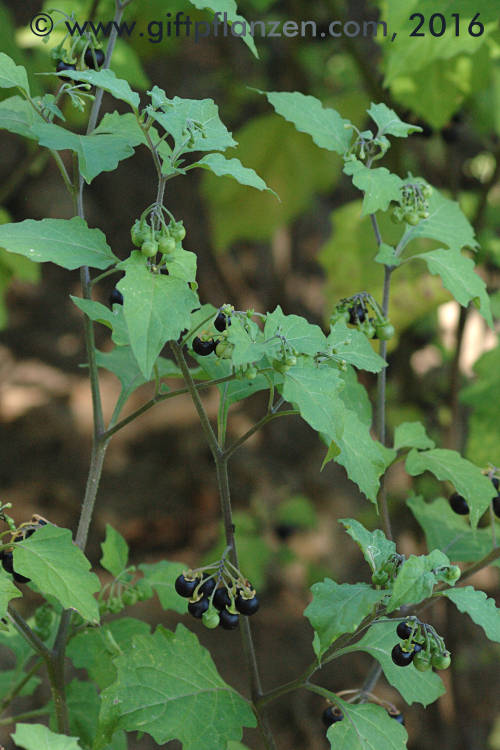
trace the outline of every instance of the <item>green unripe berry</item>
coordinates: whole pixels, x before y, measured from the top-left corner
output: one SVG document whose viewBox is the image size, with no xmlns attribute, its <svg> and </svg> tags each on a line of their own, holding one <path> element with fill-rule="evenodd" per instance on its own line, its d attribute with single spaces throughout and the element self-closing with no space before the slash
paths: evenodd
<svg viewBox="0 0 500 750">
<path fill-rule="evenodd" d="M 122 595 L 122 600 L 124 605 L 127 606 L 133 605 L 137 602 L 138 598 L 138 593 L 133 588 L 129 588 L 124 591 Z"/>
<path fill-rule="evenodd" d="M 447 568 L 444 575 L 446 582 L 453 583 L 459 579 L 461 575 L 461 569 L 456 565 L 452 565 Z"/>
<path fill-rule="evenodd" d="M 202 621 L 205 626 L 210 629 L 216 628 L 219 624 L 220 620 L 219 613 L 211 606 L 207 611 L 203 613 L 202 617 Z"/>
<path fill-rule="evenodd" d="M 178 241 L 182 242 L 186 235 L 186 231 L 183 225 L 179 224 L 173 229 L 172 233 L 174 238 Z"/>
<path fill-rule="evenodd" d="M 157 254 L 158 250 L 158 243 L 153 240 L 147 240 L 142 243 L 141 248 L 141 252 L 145 257 L 149 258 L 153 257 Z"/>
<path fill-rule="evenodd" d="M 432 666 L 436 669 L 441 670 L 447 669 L 451 663 L 451 656 L 449 652 L 445 651 L 446 652 L 436 653 L 432 655 L 431 662 Z"/>
<path fill-rule="evenodd" d="M 400 207 L 395 207 L 397 208 L 394 208 L 391 214 L 391 220 L 395 223 L 400 223 L 403 219 L 404 214 Z"/>
<path fill-rule="evenodd" d="M 422 187 L 422 193 L 425 199 L 429 199 L 432 196 L 433 192 L 433 188 L 429 185 L 427 184 Z"/>
<path fill-rule="evenodd" d="M 408 224 L 414 226 L 418 224 L 420 220 L 420 218 L 419 214 L 415 211 L 411 211 L 405 215 L 405 219 Z"/>
<path fill-rule="evenodd" d="M 137 247 L 140 247 L 145 240 L 146 239 L 144 230 L 139 221 L 136 221 L 132 227 L 130 231 L 132 243 Z"/>
<path fill-rule="evenodd" d="M 418 671 L 423 672 L 428 671 L 431 667 L 431 656 L 424 651 L 422 651 L 415 654 L 413 660 L 413 664 Z"/>
<path fill-rule="evenodd" d="M 379 340 L 389 340 L 394 336 L 395 332 L 394 326 L 389 323 L 385 323 L 380 325 L 380 324 L 375 326 L 375 331 L 376 335 Z"/>
<path fill-rule="evenodd" d="M 173 237 L 169 236 L 161 235 L 158 241 L 158 247 L 159 251 L 163 254 L 169 254 L 174 252 L 176 248 L 176 242 Z"/>
<path fill-rule="evenodd" d="M 389 575 L 384 570 L 375 571 L 372 575 L 372 584 L 379 586 L 383 586 L 387 583 L 389 579 Z"/>
<path fill-rule="evenodd" d="M 245 375 L 246 379 L 250 380 L 254 380 L 257 376 L 258 372 L 256 368 L 252 366 L 246 370 Z"/>
</svg>

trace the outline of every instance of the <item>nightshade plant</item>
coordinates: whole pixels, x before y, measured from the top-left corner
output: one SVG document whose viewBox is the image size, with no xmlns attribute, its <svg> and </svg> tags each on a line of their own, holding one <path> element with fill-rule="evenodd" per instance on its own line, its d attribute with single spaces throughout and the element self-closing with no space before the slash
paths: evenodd
<svg viewBox="0 0 500 750">
<path fill-rule="evenodd" d="M 80 268 L 82 295 L 71 300 L 82 311 L 94 416 L 94 436 L 88 480 L 76 535 L 38 516 L 21 520 L 6 502 L 2 508 L 0 592 L 1 642 L 16 655 L 16 666 L 3 681 L 2 710 L 18 695 L 31 695 L 45 670 L 52 692 L 52 702 L 15 718 L 14 743 L 27 750 L 48 746 L 68 750 L 124 750 L 129 731 L 147 732 L 160 746 L 176 738 L 186 750 L 232 750 L 241 746 L 243 728 L 259 728 L 261 747 L 277 748 L 267 719 L 274 700 L 295 690 L 309 690 L 325 698 L 323 718 L 331 748 L 394 750 L 406 747 L 407 736 L 400 707 L 384 704 L 373 691 L 382 672 L 407 704 L 429 705 L 445 691 L 437 670 L 449 667 L 451 656 L 442 637 L 433 626 L 431 603 L 445 598 L 482 627 L 489 639 L 500 643 L 500 612 L 484 592 L 460 584 L 476 571 L 500 558 L 500 550 L 483 529 L 475 535 L 479 520 L 499 504 L 497 468 L 479 468 L 454 451 L 437 448 L 420 423 L 401 423 L 388 445 L 385 422 L 387 340 L 396 334 L 388 316 L 391 278 L 404 263 L 423 263 L 464 307 L 472 302 L 492 325 L 488 294 L 469 254 L 477 248 L 474 231 L 459 207 L 418 175 L 399 176 L 378 165 L 395 138 L 406 138 L 418 130 L 382 103 L 370 106 L 371 129 L 363 131 L 315 98 L 296 92 L 262 92 L 277 113 L 311 136 L 318 147 L 338 153 L 344 160 L 344 171 L 363 194 L 363 214 L 373 227 L 374 260 L 385 268 L 384 298 L 377 300 L 362 289 L 337 303 L 327 332 L 296 315 L 285 314 L 279 306 L 267 313 L 236 309 L 230 300 L 219 309 L 197 297 L 196 254 L 182 247 L 188 228 L 168 210 L 167 182 L 198 167 L 260 190 L 270 190 L 254 171 L 221 153 L 235 144 L 213 101 L 170 98 L 155 85 L 144 100 L 109 69 L 116 37 L 112 34 L 104 57 L 86 52 L 95 47 L 92 39 L 80 50 L 56 48 L 54 60 L 64 61 L 64 79 L 56 77 L 62 66 L 54 63 L 55 96 L 32 97 L 26 70 L 0 53 L 0 87 L 13 90 L 0 104 L 0 125 L 50 150 L 74 203 L 74 218 L 31 220 L 0 225 L 0 244 L 6 251 L 70 270 Z M 284 685 L 262 688 L 250 623 L 259 606 L 258 593 L 239 566 L 230 495 L 229 460 L 253 433 L 274 419 L 301 417 L 327 446 L 325 462 L 336 461 L 378 511 L 382 528 L 370 531 L 353 518 L 339 521 L 361 550 L 370 570 L 371 580 L 352 584 L 326 579 L 312 586 L 312 601 L 304 612 L 314 630 L 312 663 L 304 673 Z M 129 566 L 127 545 L 119 533 L 108 525 L 100 563 L 113 579 L 102 587 L 84 554 L 107 446 L 115 434 L 156 404 L 188 392 L 215 463 L 225 535 L 225 551 L 213 564 L 192 570 L 171 561 Z M 85 222 L 84 188 L 101 172 L 113 170 L 139 147 L 149 149 L 157 176 L 156 195 L 133 216 L 122 217 L 131 227 L 130 251 L 124 259 L 117 258 L 103 233 Z M 188 618 L 173 631 L 129 617 L 108 620 L 108 616 L 156 594 L 164 608 L 200 617 L 207 627 L 239 628 L 251 686 L 246 698 L 222 680 L 210 655 L 190 630 Z M 385 489 L 385 473 L 395 462 L 403 462 L 410 477 L 430 472 L 466 502 L 469 519 L 458 518 L 444 497 L 431 502 L 413 495 L 407 503 L 431 542 L 428 554 L 403 556 L 393 539 Z M 375 659 L 365 684 L 333 694 L 322 666 L 361 650 Z M 232 444 L 227 444 L 226 429 L 231 405 L 267 390 L 267 410 L 260 420 Z M 104 422 L 98 368 L 110 370 L 123 386 L 109 423 Z M 90 112 L 85 136 L 66 129 L 59 105 L 67 95 L 77 107 L 87 102 Z M 152 381 L 155 389 L 153 398 L 125 419 L 119 416 L 135 388 Z M 374 440 L 371 434 L 372 409 L 355 370 L 378 374 Z M 28 585 L 45 599 L 26 621 L 13 603 Z M 388 211 L 402 230 L 397 244 L 385 243 L 376 217 Z M 216 427 L 209 420 L 199 393 L 215 386 L 221 399 Z M 114 348 L 104 353 L 94 346 L 94 325 L 109 327 Z M 104 92 L 129 107 L 127 112 L 99 115 Z M 107 305 L 98 301 L 100 281 L 116 273 L 117 283 Z M 89 681 L 65 681 L 65 660 L 87 671 Z M 59 152 L 73 153 L 73 168 L 69 171 Z M 171 391 L 164 379 L 179 378 L 183 386 Z M 48 716 L 50 727 L 22 719 Z M 216 0 L 200 4 L 219 11 Z M 127 3 L 117 3 L 116 21 Z M 167 344 L 172 358 L 159 355 Z M 455 562 L 471 562 L 462 570 Z M 369 340 L 378 340 L 379 354 Z M 433 250 L 423 240 L 439 244 Z"/>
</svg>

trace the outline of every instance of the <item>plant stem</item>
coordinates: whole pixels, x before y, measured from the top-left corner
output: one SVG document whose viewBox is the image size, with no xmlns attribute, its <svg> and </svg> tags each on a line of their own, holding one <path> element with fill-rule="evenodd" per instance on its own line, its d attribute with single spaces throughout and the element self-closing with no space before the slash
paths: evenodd
<svg viewBox="0 0 500 750">
<path fill-rule="evenodd" d="M 268 413 L 256 423 L 230 446 L 224 451 L 224 455 L 227 459 L 250 438 L 256 432 L 267 423 L 275 419 L 280 417 L 299 414 L 299 411 L 294 409 L 281 412 L 272 413 Z"/>
<path fill-rule="evenodd" d="M 23 688 L 29 681 L 40 669 L 44 662 L 43 658 L 38 658 L 28 672 L 24 674 L 23 678 L 5 695 L 0 704 L 0 713 L 2 713 L 17 695 L 21 692 Z"/>
<path fill-rule="evenodd" d="M 50 650 L 30 627 L 24 619 L 11 604 L 8 605 L 7 612 L 13 624 L 18 631 L 28 642 L 33 650 L 39 654 L 45 661 L 49 661 L 52 655 Z"/>
<path fill-rule="evenodd" d="M 11 716 L 0 719 L 0 726 L 7 726 L 24 720 L 46 715 L 50 713 L 50 708 L 48 706 L 36 709 L 19 714 L 15 716 Z"/>
</svg>

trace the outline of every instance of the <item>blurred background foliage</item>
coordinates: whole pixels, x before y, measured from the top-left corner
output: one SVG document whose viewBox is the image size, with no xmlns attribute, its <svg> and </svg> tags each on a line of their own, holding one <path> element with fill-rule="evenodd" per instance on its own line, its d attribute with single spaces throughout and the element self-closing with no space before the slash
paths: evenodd
<svg viewBox="0 0 500 750">
<path fill-rule="evenodd" d="M 386 20 L 388 37 L 256 38 L 258 60 L 238 38 L 159 38 L 158 23 L 146 32 L 150 21 L 166 23 L 168 12 L 184 11 L 193 20 L 210 17 L 182 0 L 167 9 L 164 0 L 134 1 L 124 15 L 146 33 L 119 40 L 111 67 L 140 92 L 157 83 L 171 96 L 213 98 L 239 146 L 227 154 L 254 168 L 281 199 L 240 186 L 231 179 L 193 173 L 167 188 L 166 205 L 188 228 L 186 248 L 197 252 L 201 301 L 267 311 L 279 303 L 285 312 L 301 314 L 324 326 L 338 299 L 366 290 L 380 300 L 383 276 L 369 219 L 361 216 L 361 204 L 336 155 L 318 150 L 311 139 L 271 112 L 259 90 L 296 90 L 316 96 L 364 129 L 370 101 L 387 103 L 404 119 L 422 126 L 422 133 L 395 143 L 382 163 L 397 174 L 421 176 L 462 205 L 479 238 L 478 269 L 492 295 L 496 329 L 500 315 L 500 35 L 497 6 L 489 0 L 445 0 L 439 8 L 430 0 L 374 0 L 324 3 L 317 0 L 240 0 L 238 7 L 247 20 L 315 20 L 320 34 L 331 20 Z M 300 616 L 308 600 L 307 586 L 324 575 L 350 582 L 368 577 L 357 552 L 336 524 L 338 517 L 354 516 L 371 527 L 377 523 L 373 508 L 363 501 L 340 467 L 330 464 L 320 473 L 324 448 L 305 425 L 272 423 L 234 457 L 232 481 L 242 568 L 263 593 L 264 607 L 254 627 L 266 686 L 293 678 L 310 661 L 310 631 Z M 85 481 L 91 421 L 79 316 L 68 299 L 78 291 L 78 274 L 36 265 L 0 250 L 1 491 L 14 505 L 19 521 L 37 511 L 70 528 L 74 526 Z M 474 309 L 459 310 L 437 278 L 428 275 L 423 264 L 411 264 L 394 274 L 390 316 L 397 332 L 389 353 L 389 427 L 420 418 L 439 446 L 459 449 L 479 465 L 500 464 L 500 357 L 497 341 Z M 215 558 L 221 545 L 216 487 L 210 460 L 188 400 L 152 411 L 117 436 L 108 453 L 90 555 L 96 560 L 106 521 L 115 525 L 126 536 L 136 560 L 179 559 L 193 565 Z M 404 707 L 411 749 L 481 750 L 498 747 L 498 647 L 486 644 L 477 629 L 443 607 L 432 615 L 455 655 L 448 695 L 426 711 Z M 71 216 L 72 208 L 54 165 L 36 144 L 2 132 L 0 221 Z M 154 167 L 141 151 L 114 173 L 102 173 L 85 193 L 88 223 L 103 229 L 116 255 L 126 257 L 130 250 L 129 227 L 156 192 Z M 45 45 L 27 26 L 33 14 L 56 7 L 78 19 L 111 20 L 113 0 L 59 0 L 12 2 L 0 1 L 0 49 L 28 68 L 35 93 L 53 92 L 58 79 L 35 75 L 54 69 L 49 54 L 58 33 Z M 319 718 L 323 706 L 317 697 L 300 694 L 278 702 L 274 721 L 280 747 L 321 749 L 327 746 Z M 412 482 L 396 466 L 389 476 L 389 498 L 402 553 L 425 550 L 425 538 L 405 504 L 412 488 L 429 502 L 448 490 L 427 475 Z M 222 675 L 244 691 L 237 639 L 199 631 L 200 639 L 214 650 Z M 410 38 L 412 12 L 445 14 L 450 27 L 443 37 Z M 235 408 L 229 429 L 237 436 L 262 414 L 265 398 L 258 395 Z M 363 679 L 369 662 L 360 655 L 348 678 L 331 669 L 327 683 L 333 690 L 357 686 Z M 81 131 L 87 116 L 69 105 L 64 108 L 67 127 Z M 497 568 L 482 572 L 478 585 L 498 595 Z M 109 407 L 118 389 L 112 374 L 103 373 L 103 390 Z M 477 12 L 485 26 L 481 38 L 472 38 L 465 30 Z M 413 499 L 410 506 L 424 528 L 429 507 Z M 379 218 L 386 242 L 396 230 L 386 215 Z M 149 385 L 136 391 L 131 410 L 149 396 Z M 99 327 L 96 338 L 101 349 L 110 348 L 108 335 Z M 160 611 L 142 604 L 142 616 L 156 621 Z M 360 378 L 373 397 L 375 380 L 365 372 Z M 460 36 L 453 35 L 451 12 L 460 14 Z M 150 739 L 131 739 L 130 748 L 150 748 Z M 105 302 L 112 286 L 106 281 L 96 295 Z M 394 701 L 395 693 L 380 683 L 380 696 Z M 207 409 L 216 415 L 216 395 L 207 397 Z M 105 111 L 120 107 L 105 96 Z"/>
</svg>

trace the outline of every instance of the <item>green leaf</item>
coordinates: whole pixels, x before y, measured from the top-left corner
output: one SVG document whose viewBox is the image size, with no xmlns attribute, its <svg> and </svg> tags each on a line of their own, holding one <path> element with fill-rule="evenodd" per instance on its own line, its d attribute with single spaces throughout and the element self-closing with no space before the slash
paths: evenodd
<svg viewBox="0 0 500 750">
<path fill-rule="evenodd" d="M 153 564 L 140 564 L 139 569 L 143 572 L 144 578 L 157 594 L 162 608 L 166 610 L 172 610 L 184 615 L 187 611 L 187 599 L 180 597 L 175 590 L 174 586 L 176 578 L 187 568 L 183 563 L 162 560 Z"/>
<path fill-rule="evenodd" d="M 269 102 L 274 108 L 276 112 L 295 125 L 298 130 L 311 136 L 316 144 L 320 147 L 343 155 L 351 142 L 352 131 L 345 126 L 350 125 L 349 121 L 341 117 L 336 110 L 329 108 L 324 108 L 320 100 L 314 97 L 297 92 L 270 92 L 258 91 L 266 96 Z"/>
<path fill-rule="evenodd" d="M 399 201 L 401 196 L 400 189 L 404 183 L 397 175 L 391 173 L 385 167 L 373 168 L 368 168 L 360 161 L 356 159 L 352 159 L 346 162 L 343 170 L 345 174 L 352 176 L 354 185 L 364 192 L 362 216 L 375 213 L 380 210 L 386 211 L 391 201 Z"/>
<path fill-rule="evenodd" d="M 430 470 L 439 480 L 448 480 L 453 484 L 457 492 L 465 497 L 470 507 L 470 519 L 472 527 L 476 527 L 479 519 L 489 506 L 491 501 L 497 492 L 488 478 L 482 474 L 480 469 L 455 451 L 444 449 L 437 449 L 421 452 L 412 449 L 406 458 L 406 469 L 411 476 L 416 476 Z"/>
<path fill-rule="evenodd" d="M 64 73 L 65 77 L 70 78 L 74 80 L 88 83 L 109 93 L 115 98 L 123 101 L 130 105 L 133 110 L 137 111 L 140 105 L 140 99 L 138 94 L 131 89 L 127 81 L 116 77 L 115 73 L 109 69 L 103 69 L 98 71 L 90 70 L 81 71 L 75 70 L 76 71 L 69 70 Z"/>
<path fill-rule="evenodd" d="M 238 367 L 261 360 L 265 355 L 272 356 L 278 353 L 281 347 L 279 339 L 275 339 L 267 341 L 265 336 L 255 322 L 247 320 L 243 322 L 237 317 L 232 323 L 229 329 L 227 339 L 234 347 L 231 359 L 235 367 Z"/>
<path fill-rule="evenodd" d="M 405 138 L 410 134 L 416 132 L 422 132 L 422 128 L 418 126 L 404 122 L 399 117 L 396 112 L 383 103 L 376 104 L 372 103 L 368 112 L 370 116 L 374 121 L 378 128 L 377 136 L 388 135 Z"/>
<path fill-rule="evenodd" d="M 107 623 L 99 628 L 87 629 L 79 632 L 69 642 L 67 652 L 75 667 L 87 670 L 90 679 L 96 683 L 100 689 L 104 689 L 113 683 L 116 678 L 116 670 L 112 661 L 120 651 L 125 654 L 129 653 L 130 645 L 134 635 L 149 635 L 150 627 L 146 622 L 129 617 L 125 617 Z"/>
<path fill-rule="evenodd" d="M 385 708 L 371 703 L 360 705 L 352 705 L 335 697 L 335 701 L 341 709 L 345 719 L 330 726 L 327 732 L 327 738 L 335 750 L 405 750 L 408 736 L 404 727 L 390 716 Z"/>
<path fill-rule="evenodd" d="M 107 244 L 104 234 L 98 229 L 88 227 L 85 221 L 78 217 L 74 217 L 68 220 L 60 219 L 25 220 L 21 222 L 0 225 L 0 244 L 6 251 L 21 254 L 36 262 L 52 262 L 68 270 L 72 270 L 85 265 L 104 270 L 118 261 Z"/>
<path fill-rule="evenodd" d="M 140 730 L 150 734 L 158 744 L 162 745 L 173 739 L 178 739 L 186 750 L 220 750 L 230 739 L 241 740 L 243 726 L 255 727 L 256 719 L 247 702 L 221 679 L 208 651 L 200 645 L 195 635 L 179 624 L 174 634 L 159 626 L 153 636 L 135 636 L 128 654 L 116 658 L 117 681 L 103 692 L 104 711 L 107 704 L 113 704 L 119 716 L 116 727 L 129 731 Z"/>
<path fill-rule="evenodd" d="M 0 52 L 0 88 L 19 88 L 28 94 L 30 91 L 26 69 L 22 66 L 18 66 L 9 56 L 2 52 Z"/>
<path fill-rule="evenodd" d="M 105 325 L 112 330 L 112 338 L 117 346 L 125 346 L 129 344 L 129 337 L 124 318 L 122 306 L 115 305 L 113 311 L 101 303 L 93 300 L 88 300 L 70 295 L 70 298 L 74 304 L 92 320 Z"/>
<path fill-rule="evenodd" d="M 345 633 L 353 633 L 367 615 L 371 614 L 377 604 L 386 596 L 386 592 L 382 590 L 376 590 L 366 583 L 350 584 L 338 584 L 327 577 L 323 582 L 315 583 L 311 588 L 313 599 L 303 613 L 309 620 L 318 637 L 314 639 L 313 645 L 318 660 L 338 637 Z"/>
<path fill-rule="evenodd" d="M 265 191 L 250 190 L 233 180 L 221 180 L 207 172 L 202 175 L 202 192 L 210 213 L 215 248 L 217 252 L 224 251 L 237 239 L 270 240 L 278 230 L 309 208 L 317 193 L 331 189 L 339 181 L 341 160 L 337 154 L 319 150 L 308 136 L 298 132 L 290 123 L 270 113 L 254 117 L 234 134 L 238 144 L 234 154 L 242 163 L 251 165 L 268 185 L 272 186 L 281 199 L 281 204 Z M 237 210 L 240 205 L 246 206 L 244 211 Z"/>
<path fill-rule="evenodd" d="M 382 530 L 378 529 L 372 532 L 368 531 L 361 523 L 354 519 L 339 519 L 339 523 L 343 524 L 347 532 L 362 550 L 365 559 L 368 563 L 372 571 L 378 570 L 390 556 L 396 552 L 396 546 L 394 542 L 386 538 Z"/>
<path fill-rule="evenodd" d="M 66 699 L 69 716 L 69 730 L 71 734 L 78 737 L 84 747 L 91 747 L 95 734 L 95 729 L 98 723 L 100 702 L 96 686 L 88 682 L 83 682 L 74 678 L 66 687 Z M 53 711 L 52 721 L 56 727 L 55 714 Z"/>
<path fill-rule="evenodd" d="M 119 135 L 102 133 L 93 133 L 89 135 L 83 135 L 77 134 L 55 124 L 40 122 L 32 125 L 31 130 L 41 145 L 53 150 L 70 150 L 77 154 L 80 172 L 88 185 L 98 175 L 103 172 L 115 170 L 119 162 L 130 157 L 134 154 L 134 149 L 127 140 Z"/>
<path fill-rule="evenodd" d="M 98 604 L 93 594 L 100 589 L 100 582 L 96 575 L 90 572 L 90 563 L 79 548 L 73 543 L 71 531 L 59 528 L 51 524 L 39 528 L 30 538 L 15 543 L 14 554 L 14 567 L 16 571 L 30 578 L 42 593 L 54 597 L 64 609 L 76 609 L 84 619 L 93 622 L 99 622 Z"/>
<path fill-rule="evenodd" d="M 327 343 L 332 349 L 333 353 L 337 354 L 347 362 L 355 366 L 356 368 L 376 373 L 387 367 L 386 361 L 374 351 L 367 337 L 360 331 L 356 329 L 349 329 L 344 321 L 340 320 L 331 327 L 330 333 L 327 339 Z"/>
<path fill-rule="evenodd" d="M 0 574 L 0 617 L 4 617 L 6 613 L 9 602 L 14 598 L 22 597 L 22 594 L 19 590 L 13 583 L 10 577 L 2 571 Z"/>
<path fill-rule="evenodd" d="M 35 110 L 28 101 L 19 96 L 12 96 L 0 102 L 0 129 L 4 129 L 23 136 L 27 138 L 35 140 L 36 137 L 32 129 L 35 123 L 42 123 L 43 119 Z"/>
<path fill-rule="evenodd" d="M 149 113 L 174 139 L 176 149 L 181 149 L 183 153 L 198 151 L 224 151 L 229 147 L 237 145 L 230 133 L 220 119 L 218 107 L 212 99 L 184 99 L 176 96 L 172 99 L 168 99 L 163 91 L 155 86 L 150 93 L 155 104 L 163 108 L 159 110 L 153 110 Z M 190 131 L 193 137 L 193 144 L 188 146 L 186 134 L 191 123 Z M 192 123 L 196 123 L 197 127 L 193 130 Z"/>
<path fill-rule="evenodd" d="M 398 450 L 402 448 L 415 448 L 423 450 L 428 449 L 433 449 L 435 445 L 434 441 L 427 436 L 424 426 L 419 422 L 405 422 L 395 427 L 394 442 L 394 449 Z"/>
<path fill-rule="evenodd" d="M 345 468 L 350 479 L 355 482 L 368 499 L 375 504 L 380 484 L 380 477 L 397 456 L 396 452 L 384 446 L 378 441 L 372 438 L 369 425 L 362 421 L 356 412 L 346 411 L 344 418 L 344 429 L 340 438 L 332 443 L 323 462 L 323 466 L 329 461 L 333 459 Z"/>
<path fill-rule="evenodd" d="M 172 253 L 169 253 L 166 262 L 170 276 L 189 282 L 193 282 L 196 280 L 197 266 L 197 255 L 193 252 L 184 250 L 180 244 L 179 244 Z"/>
<path fill-rule="evenodd" d="M 423 673 L 417 671 L 412 663 L 403 669 L 392 662 L 391 651 L 398 639 L 395 622 L 381 622 L 374 623 L 360 641 L 359 641 L 349 649 L 353 651 L 358 650 L 365 651 L 378 660 L 384 672 L 385 677 L 392 686 L 397 689 L 403 698 L 408 704 L 419 703 L 426 706 L 433 702 L 445 692 L 445 687 L 437 674 L 431 671 Z"/>
<path fill-rule="evenodd" d="M 475 271 L 475 264 L 470 258 L 463 256 L 459 250 L 436 249 L 432 251 L 412 256 L 414 259 L 418 258 L 424 260 L 431 274 L 440 276 L 444 285 L 461 305 L 466 307 L 471 300 L 491 327 L 493 326 L 490 304 L 485 282 Z"/>
<path fill-rule="evenodd" d="M 397 267 L 397 266 L 401 265 L 402 261 L 396 254 L 395 248 L 392 246 L 383 242 L 382 242 L 378 248 L 378 251 L 374 258 L 374 261 L 384 265 Z"/>
<path fill-rule="evenodd" d="M 116 531 L 110 524 L 106 524 L 106 536 L 104 542 L 101 543 L 102 555 L 100 562 L 103 567 L 112 574 L 115 578 L 119 576 L 127 566 L 129 551 L 128 544 L 119 532 Z"/>
<path fill-rule="evenodd" d="M 447 556 L 436 548 L 429 555 L 411 556 L 400 567 L 392 590 L 392 594 L 387 606 L 387 611 L 392 612 L 404 605 L 417 604 L 430 596 L 438 579 L 433 571 L 442 566 L 447 566 L 450 562 Z"/>
<path fill-rule="evenodd" d="M 407 499 L 407 504 L 424 531 L 428 549 L 441 549 L 451 560 L 469 562 L 476 561 L 490 552 L 492 548 L 492 537 L 490 528 L 472 530 L 467 519 L 453 512 L 447 500 L 442 497 L 429 504 L 420 496 L 414 496 Z M 494 561 L 494 565 L 500 566 L 500 561 Z"/>
<path fill-rule="evenodd" d="M 242 16 L 237 13 L 237 5 L 235 0 L 188 0 L 191 4 L 200 9 L 207 9 L 220 14 L 219 19 L 222 23 L 226 18 L 232 28 L 237 21 L 239 26 L 235 26 L 231 33 L 232 36 L 242 38 L 255 57 L 259 57 L 252 35 L 249 33 L 250 29 L 250 25 Z M 238 28 L 238 33 L 235 32 Z"/>
<path fill-rule="evenodd" d="M 121 399 L 124 403 L 134 390 L 149 381 L 142 374 L 130 346 L 118 346 L 109 352 L 96 351 L 96 355 L 97 365 L 114 373 L 120 380 L 122 387 Z M 155 364 L 160 378 L 169 377 L 182 377 L 180 370 L 172 361 L 159 356 Z M 167 386 L 163 384 L 163 392 Z"/>
<path fill-rule="evenodd" d="M 282 389 L 282 394 L 284 398 L 298 409 L 302 418 L 316 431 L 340 439 L 343 428 L 343 405 L 339 397 L 339 393 L 342 383 L 339 372 L 327 366 L 315 367 L 308 367 L 304 365 L 296 365 L 285 374 Z"/>
<path fill-rule="evenodd" d="M 190 167 L 200 167 L 206 169 L 219 176 L 229 176 L 233 178 L 241 184 L 253 187 L 261 191 L 268 190 L 279 199 L 275 192 L 267 186 L 263 179 L 252 169 L 242 165 L 238 158 L 234 158 L 228 159 L 221 154 L 215 152 L 206 155 Z"/>
<path fill-rule="evenodd" d="M 431 196 L 428 200 L 429 218 L 420 221 L 416 226 L 408 227 L 405 236 L 405 240 L 401 245 L 401 250 L 416 238 L 429 238 L 446 245 L 452 250 L 460 250 L 464 247 L 475 249 L 479 246 L 472 226 L 460 208 L 459 204 L 444 197 L 434 188 Z M 404 182 L 415 182 L 413 178 Z"/>
<path fill-rule="evenodd" d="M 17 723 L 16 730 L 12 737 L 16 745 L 27 750 L 81 750 L 81 746 L 78 742 L 78 738 L 74 737 L 70 737 L 50 731 L 46 726 L 39 724 L 31 724 Z"/>
<path fill-rule="evenodd" d="M 500 610 L 496 606 L 494 599 L 488 597 L 484 591 L 474 589 L 472 586 L 467 586 L 447 590 L 441 594 L 451 600 L 460 611 L 469 615 L 474 622 L 482 627 L 487 637 L 494 642 L 500 643 Z"/>
<path fill-rule="evenodd" d="M 302 317 L 295 315 L 285 315 L 279 304 L 274 311 L 267 314 L 264 330 L 264 335 L 266 339 L 277 336 L 281 336 L 285 338 L 288 344 L 299 353 L 308 354 L 312 356 L 325 349 L 326 341 L 325 336 L 319 326 L 310 323 Z"/>
<path fill-rule="evenodd" d="M 182 330 L 190 325 L 190 311 L 199 304 L 197 296 L 181 279 L 168 277 L 149 271 L 144 258 L 139 251 L 134 251 L 130 257 L 118 265 L 126 274 L 117 285 L 124 297 L 123 311 L 129 334 L 131 346 L 144 378 L 149 379 L 156 360 L 166 341 L 177 340 Z"/>
<path fill-rule="evenodd" d="M 112 134 L 118 136 L 126 141 L 130 146 L 134 148 L 139 145 L 147 145 L 147 140 L 138 123 L 137 117 L 132 113 L 121 114 L 115 111 L 105 113 L 98 125 L 94 130 L 92 134 Z"/>
</svg>

